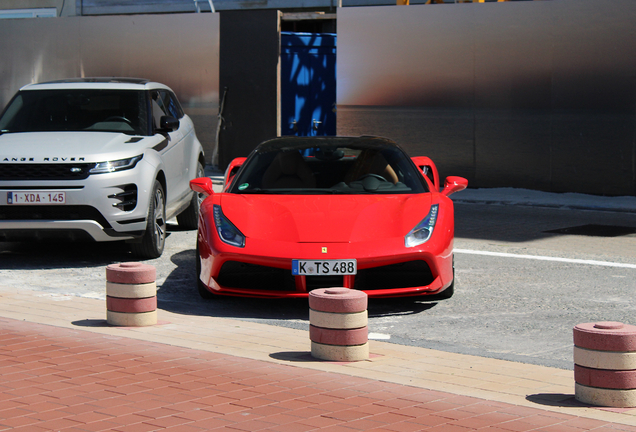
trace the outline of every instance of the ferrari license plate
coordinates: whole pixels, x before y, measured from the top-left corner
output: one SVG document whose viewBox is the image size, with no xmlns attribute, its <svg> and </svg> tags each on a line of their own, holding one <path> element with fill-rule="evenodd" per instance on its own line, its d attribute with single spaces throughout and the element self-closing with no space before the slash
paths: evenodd
<svg viewBox="0 0 636 432">
<path fill-rule="evenodd" d="M 331 275 L 353 275 L 357 274 L 357 262 L 354 258 L 347 260 L 292 260 L 292 275 L 324 276 Z"/>
<path fill-rule="evenodd" d="M 31 191 L 25 192 L 9 191 L 7 194 L 7 204 L 20 205 L 41 205 L 62 204 L 66 204 L 65 196 L 65 192 L 57 191 Z"/>
</svg>

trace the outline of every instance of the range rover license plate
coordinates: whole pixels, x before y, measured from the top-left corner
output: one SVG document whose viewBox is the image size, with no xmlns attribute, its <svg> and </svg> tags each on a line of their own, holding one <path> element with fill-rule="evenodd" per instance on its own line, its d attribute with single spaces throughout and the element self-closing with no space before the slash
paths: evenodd
<svg viewBox="0 0 636 432">
<path fill-rule="evenodd" d="M 353 275 L 357 274 L 357 262 L 354 258 L 347 260 L 292 260 L 292 275 L 306 275 L 310 276 L 335 275 Z"/>
<path fill-rule="evenodd" d="M 57 191 L 9 191 L 7 194 L 7 204 L 12 205 L 41 205 L 64 204 L 66 203 L 65 198 L 65 192 Z"/>
</svg>

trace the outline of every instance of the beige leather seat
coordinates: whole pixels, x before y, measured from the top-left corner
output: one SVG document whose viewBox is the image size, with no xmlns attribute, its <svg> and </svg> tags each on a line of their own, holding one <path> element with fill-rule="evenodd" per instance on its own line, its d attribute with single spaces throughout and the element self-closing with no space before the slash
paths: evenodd
<svg viewBox="0 0 636 432">
<path fill-rule="evenodd" d="M 357 158 L 345 177 L 345 182 L 348 183 L 359 179 L 368 174 L 374 174 L 382 176 L 388 181 L 395 184 L 399 181 L 396 173 L 379 151 L 373 150 L 363 150 Z"/>
<path fill-rule="evenodd" d="M 298 151 L 290 151 L 278 154 L 265 172 L 263 177 L 262 186 L 265 189 L 290 188 L 316 188 L 316 182 L 313 174 L 301 155 Z"/>
</svg>

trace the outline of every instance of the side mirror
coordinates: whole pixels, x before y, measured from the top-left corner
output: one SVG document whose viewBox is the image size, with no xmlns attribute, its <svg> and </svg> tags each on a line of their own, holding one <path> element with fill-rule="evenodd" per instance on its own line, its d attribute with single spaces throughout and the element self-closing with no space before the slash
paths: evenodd
<svg viewBox="0 0 636 432">
<path fill-rule="evenodd" d="M 450 176 L 446 178 L 443 190 L 441 191 L 442 195 L 448 196 L 456 192 L 466 189 L 468 183 L 467 179 L 460 177 L 454 176 Z"/>
<path fill-rule="evenodd" d="M 208 177 L 200 177 L 194 179 L 190 181 L 190 189 L 198 193 L 201 193 L 207 196 L 214 194 L 212 180 Z"/>
<path fill-rule="evenodd" d="M 179 128 L 179 124 L 180 124 L 179 120 L 171 116 L 162 116 L 160 119 L 160 131 L 166 131 L 171 132 Z"/>
</svg>

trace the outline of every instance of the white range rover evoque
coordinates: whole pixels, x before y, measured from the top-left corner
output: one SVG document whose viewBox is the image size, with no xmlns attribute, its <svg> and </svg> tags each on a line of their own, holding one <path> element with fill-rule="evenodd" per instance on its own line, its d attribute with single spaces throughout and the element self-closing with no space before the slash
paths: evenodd
<svg viewBox="0 0 636 432">
<path fill-rule="evenodd" d="M 189 180 L 203 176 L 205 161 L 202 147 L 196 136 L 192 121 L 184 112 L 172 90 L 165 85 L 140 79 L 126 78 L 84 78 L 28 85 L 19 90 L 6 107 L 0 118 L 0 241 L 20 241 L 36 239 L 59 239 L 109 241 L 125 240 L 129 242 L 133 253 L 140 258 L 156 258 L 162 254 L 166 237 L 166 221 L 175 216 L 180 225 L 191 230 L 197 227 L 200 198 L 189 189 Z"/>
</svg>

